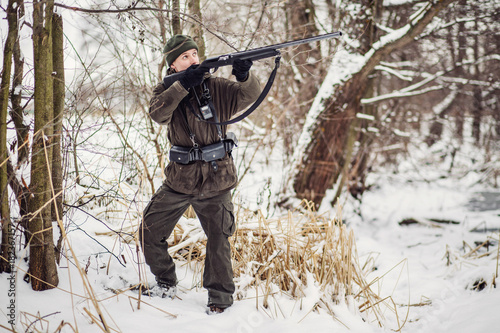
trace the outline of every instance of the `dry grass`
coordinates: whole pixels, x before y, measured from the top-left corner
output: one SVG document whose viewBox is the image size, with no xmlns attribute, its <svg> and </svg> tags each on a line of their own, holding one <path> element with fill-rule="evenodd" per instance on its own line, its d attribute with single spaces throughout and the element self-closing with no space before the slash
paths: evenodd
<svg viewBox="0 0 500 333">
<path fill-rule="evenodd" d="M 293 299 L 299 300 L 306 296 L 308 288 L 313 284 L 314 289 L 319 290 L 320 298 L 310 311 L 316 311 L 321 308 L 335 317 L 332 307 L 340 303 L 346 304 L 357 311 L 368 320 L 373 321 L 382 326 L 384 321 L 380 305 L 389 306 L 394 313 L 396 308 L 389 298 L 383 299 L 373 292 L 370 287 L 375 281 L 368 283 L 365 279 L 365 273 L 371 270 L 371 265 L 367 263 L 361 265 L 358 260 L 353 232 L 348 230 L 339 218 L 330 218 L 316 214 L 308 204 L 304 202 L 299 209 L 279 218 L 267 219 L 261 214 L 238 212 L 238 227 L 231 240 L 234 274 L 237 286 L 236 299 L 243 299 L 247 297 L 247 291 L 257 291 L 256 303 L 266 309 L 276 293 L 281 293 Z M 169 240 L 171 254 L 179 260 L 184 260 L 201 270 L 205 256 L 206 237 L 199 238 L 200 229 L 187 230 L 179 224 Z M 340 207 L 337 216 L 341 216 Z"/>
<path fill-rule="evenodd" d="M 241 208 L 236 211 L 237 230 L 231 239 L 234 274 L 237 287 L 236 299 L 255 299 L 256 307 L 271 318 L 288 317 L 279 295 L 297 302 L 295 308 L 303 309 L 304 319 L 312 312 L 328 313 L 334 320 L 341 322 L 336 313 L 336 305 L 345 305 L 355 314 L 360 316 L 366 321 L 381 326 L 386 326 L 395 321 L 384 319 L 389 311 L 397 324 L 395 331 L 400 331 L 408 318 L 400 318 L 397 311 L 401 304 L 397 305 L 390 296 L 382 297 L 372 290 L 389 272 L 407 264 L 404 260 L 387 272 L 370 281 L 366 280 L 367 273 L 373 270 L 374 258 L 370 256 L 361 264 L 357 253 L 354 234 L 341 221 L 342 214 L 340 206 L 334 218 L 318 214 L 304 201 L 297 209 L 277 218 L 267 219 L 261 214 L 247 211 Z M 206 248 L 206 236 L 196 220 L 188 219 L 177 225 L 169 240 L 169 252 L 178 262 L 190 265 L 197 273 L 197 279 L 202 276 Z M 107 312 L 101 310 L 101 302 L 120 295 L 125 295 L 130 301 L 132 308 L 152 305 L 139 298 L 124 294 L 128 290 L 118 291 L 116 295 L 102 299 L 96 297 L 82 268 L 77 268 L 85 287 L 86 295 L 74 295 L 86 300 L 88 306 L 83 307 L 85 317 L 96 325 L 97 331 L 110 332 L 116 331 L 117 326 Z M 129 244 L 131 248 L 139 249 L 137 234 L 132 224 L 113 232 L 98 233 L 102 236 L 116 237 L 117 242 Z M 468 250 L 461 258 L 478 259 L 487 255 L 495 255 L 498 262 L 500 255 L 500 245 L 497 238 L 487 238 L 498 245 L 484 252 L 485 243 L 474 246 L 464 245 Z M 33 315 L 21 313 L 21 325 L 37 331 L 44 331 L 50 321 L 39 314 Z M 145 268 L 141 256 L 137 251 L 138 273 L 142 278 Z M 75 320 L 75 327 L 66 321 L 60 324 L 73 331 L 78 331 Z M 175 318 L 176 316 L 156 307 L 156 310 Z M 426 302 L 409 306 L 430 305 Z M 494 274 L 493 285 L 498 275 Z M 71 250 L 69 241 L 66 246 Z M 311 297 L 311 291 L 316 294 Z M 194 281 L 194 285 L 201 285 Z"/>
<path fill-rule="evenodd" d="M 357 254 L 354 235 L 342 222 L 340 205 L 336 217 L 332 218 L 318 214 L 304 201 L 299 208 L 277 218 L 267 219 L 261 214 L 246 211 L 240 208 L 236 213 L 237 218 L 237 230 L 231 239 L 234 274 L 237 287 L 236 299 L 244 299 L 255 298 L 257 308 L 270 317 L 287 316 L 277 296 L 284 296 L 288 299 L 296 300 L 296 307 L 304 311 L 304 319 L 312 312 L 321 312 L 330 314 L 334 320 L 339 321 L 334 308 L 339 304 L 346 305 L 364 320 L 384 327 L 384 313 L 388 309 L 396 315 L 398 323 L 398 331 L 402 327 L 397 316 L 396 305 L 390 297 L 382 298 L 370 289 L 380 278 L 367 282 L 364 275 L 372 269 L 373 261 L 371 257 L 364 264 L 360 264 Z M 189 219 L 177 224 L 169 240 L 169 252 L 177 261 L 187 264 L 200 273 L 195 276 L 200 277 L 205 257 L 206 237 L 197 221 Z M 116 331 L 117 325 L 105 310 L 100 303 L 110 298 L 98 299 L 90 285 L 83 269 L 78 266 L 78 271 L 85 288 L 86 295 L 80 295 L 87 303 L 82 314 L 91 322 L 95 324 L 97 331 L 110 332 Z M 100 236 L 115 237 L 117 242 L 139 249 L 138 236 L 132 225 L 122 226 L 119 231 L 99 233 Z M 44 318 L 39 316 L 26 317 L 22 327 L 30 327 L 37 332 L 44 324 Z M 142 283 L 146 267 L 140 255 L 137 251 L 138 272 Z M 139 299 L 124 295 L 138 308 L 151 305 L 142 300 L 139 293 Z M 75 319 L 75 328 L 68 323 L 61 323 L 78 332 Z M 124 294 L 127 290 L 120 290 L 113 297 Z M 67 248 L 72 251 L 71 244 L 67 243 Z M 315 296 L 310 298 L 311 289 Z"/>
</svg>

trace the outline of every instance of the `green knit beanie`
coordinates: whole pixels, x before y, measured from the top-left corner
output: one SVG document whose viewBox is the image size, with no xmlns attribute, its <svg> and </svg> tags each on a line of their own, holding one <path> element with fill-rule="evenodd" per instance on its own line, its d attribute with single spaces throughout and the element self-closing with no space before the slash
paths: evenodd
<svg viewBox="0 0 500 333">
<path fill-rule="evenodd" d="M 198 50 L 198 46 L 190 36 L 177 34 L 173 36 L 166 44 L 162 53 L 166 54 L 166 60 L 169 66 L 183 53 L 189 50 L 194 49 Z"/>
</svg>

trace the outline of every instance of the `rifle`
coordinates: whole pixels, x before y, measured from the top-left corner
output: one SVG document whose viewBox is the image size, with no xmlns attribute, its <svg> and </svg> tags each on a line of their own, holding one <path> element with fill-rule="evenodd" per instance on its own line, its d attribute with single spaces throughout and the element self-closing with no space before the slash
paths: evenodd
<svg viewBox="0 0 500 333">
<path fill-rule="evenodd" d="M 226 125 L 234 123 L 241 120 L 247 116 L 258 107 L 269 91 L 274 81 L 281 57 L 280 49 L 321 40 L 334 38 L 342 36 L 342 32 L 338 31 L 321 35 L 281 43 L 233 53 L 207 58 L 198 66 L 207 68 L 207 72 L 211 69 L 217 70 L 219 67 L 232 65 L 235 59 L 248 60 L 254 61 L 272 57 L 276 57 L 275 62 L 275 67 L 269 78 L 267 83 L 261 94 L 257 100 L 245 113 L 234 119 L 224 122 L 203 121 L 218 125 Z M 164 77 L 163 84 L 166 89 L 170 87 L 173 83 L 181 78 L 184 74 L 183 72 L 170 74 Z"/>
</svg>

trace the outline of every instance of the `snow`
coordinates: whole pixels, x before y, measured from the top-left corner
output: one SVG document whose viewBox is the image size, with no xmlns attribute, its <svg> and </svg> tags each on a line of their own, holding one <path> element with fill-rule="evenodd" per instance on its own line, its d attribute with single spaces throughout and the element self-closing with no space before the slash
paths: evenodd
<svg viewBox="0 0 500 333">
<path fill-rule="evenodd" d="M 488 233 L 476 233 L 470 231 L 484 223 L 488 228 L 499 230 L 500 224 L 499 212 L 500 204 L 497 198 L 495 209 L 487 211 L 473 211 L 469 204 L 472 198 L 477 198 L 477 189 L 450 179 L 434 180 L 430 183 L 415 184 L 388 177 L 383 177 L 384 185 L 364 197 L 361 211 L 364 221 L 355 221 L 358 251 L 367 255 L 376 251 L 379 263 L 376 275 L 382 274 L 404 260 L 408 266 L 408 272 L 398 267 L 397 274 L 385 281 L 381 288 L 392 294 L 398 304 L 417 304 L 424 301 L 429 301 L 429 305 L 410 307 L 409 321 L 403 332 L 480 332 L 487 331 L 499 326 L 500 320 L 495 314 L 500 310 L 500 291 L 493 287 L 494 276 L 498 273 L 498 247 L 499 231 Z M 482 258 L 464 257 L 464 252 L 469 253 L 469 246 L 475 249 L 477 243 L 482 243 L 488 239 L 493 240 L 495 246 L 489 249 L 490 255 Z M 456 225 L 424 224 L 401 226 L 397 223 L 409 217 L 419 220 L 429 218 L 454 220 L 460 223 Z M 474 282 L 483 279 L 488 283 L 484 291 L 471 291 Z M 356 216 L 349 216 L 347 221 L 360 218 Z M 478 328 L 478 322 L 485 329 Z M 447 266 L 447 258 L 452 258 Z M 457 313 L 464 313 L 463 317 Z"/>
<path fill-rule="evenodd" d="M 384 0 L 383 4 L 385 5 L 383 6 L 396 6 L 400 5 L 411 4 L 416 2 L 416 0 Z"/>
<path fill-rule="evenodd" d="M 354 74 L 360 71 L 377 50 L 400 39 L 407 34 L 410 29 L 420 21 L 424 16 L 431 3 L 421 6 L 410 18 L 409 23 L 399 28 L 388 33 L 375 42 L 372 47 L 365 55 L 353 54 L 348 53 L 346 49 L 341 49 L 337 50 L 326 76 L 315 98 L 307 117 L 294 154 L 293 160 L 296 164 L 301 161 L 303 152 L 311 140 L 311 134 L 319 114 L 324 110 L 323 102 L 332 96 L 337 86 L 346 81 Z M 367 104 L 379 101 L 388 98 L 411 96 L 421 94 L 435 90 L 442 89 L 439 85 L 415 91 L 415 89 L 423 85 L 433 79 L 429 78 L 400 91 L 381 96 L 361 100 L 362 104 Z M 346 44 L 353 44 L 356 42 L 345 33 L 343 37 Z M 294 168 L 294 163 L 292 163 L 290 168 Z M 295 171 L 290 170 L 291 174 Z"/>
<path fill-rule="evenodd" d="M 377 66 L 375 66 L 375 70 L 380 70 L 386 72 L 395 76 L 401 79 L 401 80 L 410 81 L 410 83 L 413 79 L 412 77 L 408 76 L 406 76 L 402 73 L 401 72 L 385 66 L 379 65 Z"/>
<path fill-rule="evenodd" d="M 369 120 L 374 121 L 375 119 L 376 118 L 372 115 L 365 114 L 361 113 L 357 113 L 356 116 L 356 118 L 361 119 Z"/>
<path fill-rule="evenodd" d="M 433 159 L 442 147 L 433 150 L 417 147 L 392 170 L 374 170 L 368 182 L 376 185 L 364 194 L 361 202 L 342 196 L 342 220 L 355 237 L 360 264 L 369 263 L 374 267 L 365 278 L 382 298 L 389 297 L 383 304 L 396 304 L 398 318 L 392 313 L 389 306 L 384 306 L 384 328 L 365 319 L 353 302 L 342 301 L 332 308 L 334 317 L 322 308 L 315 308 L 323 293 L 309 274 L 303 297 L 293 298 L 276 290 L 269 299 L 269 307 L 263 307 L 263 291 L 249 286 L 254 278 L 248 274 L 234 280 L 240 290 L 247 290 L 242 298 L 224 313 L 212 316 L 206 313 L 207 292 L 201 286 L 201 266 L 177 260 L 177 273 L 180 280 L 178 296 L 174 300 L 143 296 L 139 304 L 137 293 L 129 290 L 116 294 L 143 279 L 152 282 L 154 278 L 145 265 L 138 264 L 143 259 L 130 235 L 138 225 L 140 214 L 151 194 L 147 184 L 114 183 L 125 164 L 119 158 L 97 154 L 100 150 L 81 144 L 77 155 L 85 167 L 81 171 L 81 185 L 68 184 L 66 201 L 75 203 L 80 196 L 84 202 L 102 194 L 102 200 L 93 200 L 88 213 L 74 208 L 65 218 L 69 242 L 77 258 L 67 251 L 58 269 L 60 281 L 58 288 L 36 293 L 23 279 L 27 269 L 26 250 L 17 248 L 16 274 L 0 274 L 0 328 L 9 328 L 9 306 L 14 300 L 17 331 L 55 332 L 64 320 L 63 332 L 100 332 L 99 326 L 91 321 L 88 312 L 97 317 L 98 308 L 109 327 L 120 332 L 164 331 L 179 332 L 340 332 L 391 332 L 404 324 L 402 332 L 412 333 L 429 332 L 494 332 L 500 325 L 500 288 L 493 286 L 498 283 L 500 223 L 500 191 L 483 183 L 486 174 L 467 171 L 449 174 L 444 162 Z M 235 202 L 244 210 L 261 209 L 264 216 L 274 217 L 285 213 L 272 206 L 288 172 L 278 148 L 270 152 L 250 139 L 245 143 L 242 139 L 234 155 L 241 174 L 254 150 L 258 150 L 248 172 L 235 192 Z M 345 50 L 339 49 L 304 128 L 310 128 L 325 99 L 332 95 L 334 85 L 340 84 L 361 67 L 367 58 L 350 54 Z M 182 218 L 179 223 L 185 232 L 184 243 L 200 242 L 205 238 L 196 219 Z M 86 139 L 86 144 L 94 140 L 111 151 L 120 140 L 108 130 L 109 123 L 95 137 Z M 462 148 L 456 157 L 468 168 L 479 152 Z M 120 202 L 109 203 L 104 195 L 107 190 L 118 193 L 123 197 Z M 336 215 L 336 209 L 327 205 L 331 200 L 326 199 L 318 214 Z M 300 152 L 310 133 L 304 130 L 296 151 Z M 415 2 L 411 0 L 385 0 L 384 6 Z M 480 291 L 472 290 L 477 281 L 485 281 L 485 288 Z M 15 277 L 15 298 L 9 295 L 12 277 Z M 155 177 L 156 189 L 163 180 L 159 170 Z M 144 159 L 155 162 L 145 145 Z M 77 29 L 76 24 L 64 26 L 73 35 Z M 259 138 L 260 129 L 245 122 Z M 412 219 L 417 223 L 404 225 L 398 223 L 406 219 Z M 75 259 L 86 273 L 81 275 L 75 266 Z M 489 239 L 491 246 L 474 249 Z M 434 220 L 450 220 L 458 223 L 442 224 Z M 22 36 L 24 43 L 29 47 L 29 37 Z M 400 30 L 391 35 L 391 40 L 404 31 Z M 133 205 L 126 218 L 122 212 Z M 108 204 L 121 209 L 109 210 Z M 93 304 L 91 294 L 99 302 Z M 389 72 L 388 67 L 378 68 Z M 490 163 L 498 163 L 497 157 Z"/>
<path fill-rule="evenodd" d="M 456 97 L 458 93 L 457 89 L 452 89 L 450 93 L 439 103 L 433 107 L 433 111 L 436 116 L 440 115 L 445 109 L 449 107 L 449 106 L 453 101 Z"/>
<path fill-rule="evenodd" d="M 277 290 L 273 290 L 267 309 L 263 305 L 263 291 L 249 286 L 253 278 L 246 274 L 235 280 L 242 297 L 223 314 L 211 315 L 206 313 L 207 292 L 201 286 L 201 266 L 177 260 L 179 284 L 178 297 L 172 300 L 143 296 L 138 308 L 138 292 L 125 291 L 129 285 L 139 283 L 139 275 L 151 283 L 154 279 L 146 266 L 137 264 L 136 244 L 126 236 L 135 227 L 123 222 L 119 212 L 107 211 L 105 207 L 94 206 L 91 211 L 98 220 L 77 209 L 71 212 L 67 230 L 68 238 L 80 265 L 87 273 L 80 277 L 70 253 L 67 259 L 63 257 L 59 269 L 60 284 L 57 289 L 35 293 L 23 279 L 27 266 L 23 259 L 26 253 L 22 248 L 18 250 L 15 296 L 17 328 L 24 330 L 31 324 L 31 329 L 53 333 L 62 321 L 70 324 L 81 332 L 96 332 L 100 330 L 89 318 L 88 312 L 97 315 L 96 306 L 90 300 L 88 284 L 108 325 L 119 332 L 158 331 L 166 329 L 175 332 L 301 332 L 312 330 L 319 332 L 391 332 L 404 323 L 403 332 L 476 332 L 491 331 L 500 326 L 500 289 L 493 287 L 497 280 L 500 220 L 500 190 L 477 183 L 483 175 L 470 172 L 463 176 L 442 177 L 446 168 L 431 160 L 434 151 L 415 147 L 410 159 L 401 161 L 396 172 L 389 170 L 377 170 L 370 175 L 369 182 L 377 185 L 363 195 L 362 203 L 343 197 L 342 220 L 354 234 L 360 263 L 371 263 L 373 268 L 366 277 L 372 289 L 383 298 L 390 297 L 383 303 L 384 327 L 379 327 L 373 320 L 365 321 L 353 302 L 342 301 L 333 308 L 334 318 L 321 307 L 316 307 L 323 293 L 309 274 L 303 288 L 303 297 L 294 298 Z M 284 174 L 275 156 L 259 151 L 252 164 L 253 171 L 243 178 L 235 200 L 245 204 L 248 210 L 266 206 L 256 198 L 266 187 L 274 192 Z M 80 158 L 91 161 L 86 169 L 92 173 L 92 167 L 102 170 L 101 179 L 110 179 L 115 167 L 113 159 L 95 156 L 91 151 L 83 151 Z M 197 242 L 204 239 L 196 219 L 182 218 L 179 223 L 184 231 L 184 242 Z M 0 325 L 8 326 L 8 307 L 11 298 L 2 296 L 0 303 Z M 10 285 L 9 274 L 0 274 L 0 289 L 5 296 Z M 335 215 L 336 209 L 324 204 L 318 213 Z M 121 184 L 124 197 L 136 195 L 132 187 Z M 111 145 L 109 134 L 103 130 L 102 137 L 93 139 Z M 484 290 L 472 290 L 476 281 L 485 281 Z M 262 179 L 272 174 L 273 183 L 264 185 Z M 467 165 L 468 154 L 462 150 L 462 165 Z M 241 141 L 238 150 L 248 149 L 249 142 Z M 417 223 L 400 226 L 400 221 L 412 219 Z M 122 230 L 121 237 L 114 237 L 110 229 Z M 397 318 L 390 310 L 390 304 L 396 304 Z M 492 244 L 488 247 L 475 248 L 488 240 Z M 444 224 L 438 220 L 449 220 L 456 223 Z M 71 332 L 69 324 L 61 331 Z M 147 201 L 146 195 L 139 205 L 143 206 Z M 267 157 L 272 163 L 263 163 Z"/>
</svg>

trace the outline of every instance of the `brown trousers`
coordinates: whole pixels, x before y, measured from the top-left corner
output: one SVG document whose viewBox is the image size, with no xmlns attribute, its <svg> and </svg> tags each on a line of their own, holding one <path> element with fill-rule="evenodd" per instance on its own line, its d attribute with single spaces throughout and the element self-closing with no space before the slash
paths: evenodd
<svg viewBox="0 0 500 333">
<path fill-rule="evenodd" d="M 228 239 L 235 231 L 235 224 L 230 192 L 228 191 L 218 196 L 207 198 L 175 192 L 167 186 L 163 184 L 153 196 L 143 213 L 143 222 L 139 230 L 139 237 L 146 261 L 157 280 L 174 285 L 178 283 L 175 271 L 175 265 L 172 258 L 169 254 L 167 240 L 179 219 L 191 204 L 196 213 L 207 238 L 205 265 L 203 276 L 203 287 L 208 290 L 208 305 L 217 305 L 223 307 L 230 306 L 233 302 L 233 294 L 235 290 L 231 260 L 231 251 Z"/>
</svg>

